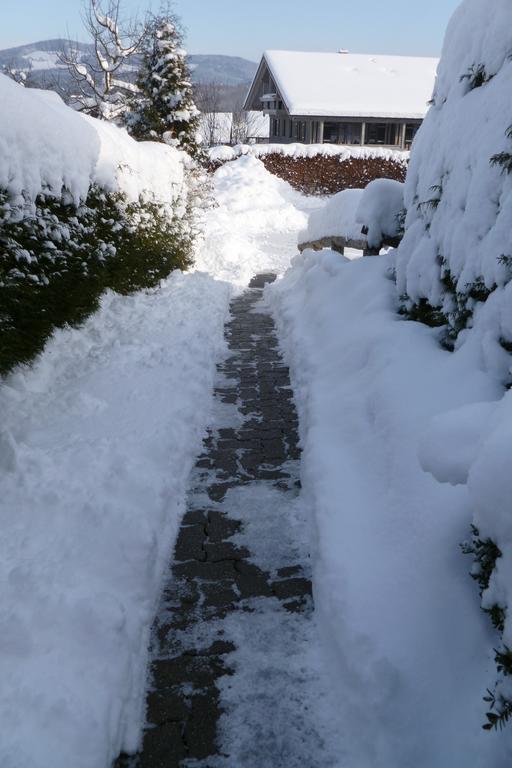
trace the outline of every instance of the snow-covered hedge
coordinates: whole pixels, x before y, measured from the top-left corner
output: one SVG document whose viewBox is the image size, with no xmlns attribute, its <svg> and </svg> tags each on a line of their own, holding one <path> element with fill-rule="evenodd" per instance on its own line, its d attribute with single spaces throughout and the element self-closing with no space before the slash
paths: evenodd
<svg viewBox="0 0 512 768">
<path fill-rule="evenodd" d="M 463 0 L 449 25 L 432 105 L 414 144 L 405 189 L 406 218 L 405 235 L 397 254 L 396 274 L 403 311 L 407 316 L 444 329 L 440 332 L 445 345 L 472 363 L 473 369 L 492 376 L 503 396 L 499 402 L 477 403 L 439 417 L 425 439 L 420 459 L 439 481 L 466 485 L 474 517 L 473 539 L 464 546 L 474 557 L 473 575 L 479 583 L 483 604 L 503 638 L 496 655 L 500 680 L 489 696 L 488 728 L 503 724 L 512 714 L 512 519 L 511 513 L 512 477 L 509 466 L 512 453 L 512 393 L 504 390 L 511 385 L 512 319 L 512 103 L 509 92 L 512 79 L 512 5 L 509 0 L 495 0 L 490 8 L 487 0 Z"/>
<path fill-rule="evenodd" d="M 235 147 L 216 147 L 209 151 L 209 167 L 213 170 L 242 156 L 251 156 L 260 159 L 268 171 L 291 184 L 294 188 L 308 195 L 330 195 L 352 188 L 363 188 L 375 179 L 386 178 L 404 182 L 409 153 L 379 148 L 341 146 L 320 144 L 308 145 L 295 143 L 286 145 L 281 144 L 242 145 Z"/>
<path fill-rule="evenodd" d="M 4 372 L 18 362 L 28 360 L 39 350 L 55 327 L 81 321 L 96 308 L 99 296 L 107 287 L 123 292 L 153 285 L 177 266 L 185 267 L 189 261 L 191 234 L 188 218 L 184 160 L 182 153 L 160 144 L 135 142 L 126 132 L 108 123 L 82 116 L 66 106 L 55 93 L 24 89 L 6 77 L 0 76 L 0 286 L 2 349 L 0 360 L 0 372 Z"/>
</svg>

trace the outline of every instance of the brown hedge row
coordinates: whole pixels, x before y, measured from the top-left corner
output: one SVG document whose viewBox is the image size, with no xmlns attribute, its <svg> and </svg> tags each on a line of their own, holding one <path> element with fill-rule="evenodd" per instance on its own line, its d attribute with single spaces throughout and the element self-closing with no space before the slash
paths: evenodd
<svg viewBox="0 0 512 768">
<path fill-rule="evenodd" d="M 341 160 L 335 156 L 318 155 L 311 157 L 296 158 L 276 153 L 269 153 L 259 157 L 269 172 L 288 182 L 296 189 L 306 194 L 318 195 L 333 194 L 348 188 L 363 188 L 372 181 L 378 178 L 387 178 L 403 182 L 405 179 L 407 167 L 403 161 L 378 158 L 353 158 Z M 210 163 L 210 170 L 214 171 L 221 166 L 223 162 Z"/>
</svg>

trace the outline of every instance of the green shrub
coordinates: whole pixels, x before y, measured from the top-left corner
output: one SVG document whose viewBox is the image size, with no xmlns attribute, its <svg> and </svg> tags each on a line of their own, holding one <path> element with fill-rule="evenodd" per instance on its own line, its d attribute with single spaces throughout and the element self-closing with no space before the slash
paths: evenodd
<svg viewBox="0 0 512 768">
<path fill-rule="evenodd" d="M 191 263 L 192 235 L 190 225 L 190 210 L 179 215 L 143 198 L 132 204 L 120 193 L 107 193 L 94 186 L 84 202 L 76 206 L 64 191 L 60 200 L 42 193 L 33 205 L 13 205 L 5 192 L 0 192 L 0 374 L 5 374 L 17 364 L 29 362 L 44 346 L 55 328 L 82 323 L 97 307 L 102 293 L 107 289 L 125 293 L 155 286 L 175 268 L 186 269 Z"/>
</svg>

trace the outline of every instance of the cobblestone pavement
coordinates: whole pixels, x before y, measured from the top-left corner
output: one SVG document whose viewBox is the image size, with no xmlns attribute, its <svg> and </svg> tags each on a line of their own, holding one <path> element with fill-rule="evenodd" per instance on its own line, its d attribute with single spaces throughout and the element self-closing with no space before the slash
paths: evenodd
<svg viewBox="0 0 512 768">
<path fill-rule="evenodd" d="M 230 351 L 218 368 L 219 383 L 215 392 L 219 421 L 209 432 L 195 469 L 191 491 L 153 633 L 151 685 L 147 701 L 147 722 L 142 751 L 136 758 L 121 758 L 116 765 L 134 768 L 170 768 L 181 766 L 284 766 L 296 765 L 289 750 L 272 721 L 276 710 L 276 698 L 295 688 L 294 670 L 285 669 L 297 638 L 297 621 L 307 625 L 312 606 L 307 551 L 293 544 L 292 522 L 279 518 L 281 506 L 292 509 L 298 494 L 298 425 L 288 372 L 281 358 L 272 317 L 258 306 L 266 283 L 275 279 L 273 275 L 258 275 L 247 291 L 233 300 L 226 335 Z M 301 739 L 309 739 L 307 731 L 286 705 L 281 720 L 296 719 Z M 237 728 L 240 744 L 231 747 L 230 727 Z M 316 751 L 319 737 L 313 730 L 309 735 Z M 263 691 L 258 688 L 268 676 L 272 678 Z M 238 720 L 224 710 L 238 711 Z M 246 654 L 239 645 L 252 646 Z M 266 740 L 266 746 L 258 745 L 258 738 Z M 277 636 L 288 630 L 289 638 Z M 255 520 L 248 516 L 253 508 Z"/>
</svg>

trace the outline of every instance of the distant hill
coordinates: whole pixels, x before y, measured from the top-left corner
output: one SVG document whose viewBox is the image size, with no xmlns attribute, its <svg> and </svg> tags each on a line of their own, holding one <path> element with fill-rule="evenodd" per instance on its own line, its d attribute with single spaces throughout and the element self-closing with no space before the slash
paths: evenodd
<svg viewBox="0 0 512 768">
<path fill-rule="evenodd" d="M 46 87 L 51 79 L 57 77 L 61 79 L 66 76 L 66 70 L 59 60 L 59 56 L 69 45 L 69 41 L 62 39 L 54 39 L 36 42 L 8 49 L 0 50 L 0 67 L 8 66 L 26 70 L 30 75 L 31 84 Z M 249 84 L 257 70 L 257 64 L 243 58 L 219 55 L 192 55 L 189 57 L 192 74 L 192 78 L 195 83 L 207 83 L 216 82 L 228 86 L 237 86 Z M 80 59 L 85 62 L 92 54 L 93 49 L 92 45 L 83 43 L 72 43 L 75 48 L 79 51 Z"/>
<path fill-rule="evenodd" d="M 189 58 L 192 71 L 192 77 L 195 83 L 207 83 L 216 82 L 232 86 L 247 84 L 251 82 L 258 68 L 257 64 L 243 58 L 220 55 L 191 55 Z"/>
</svg>

